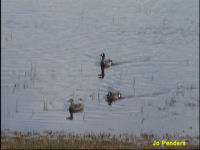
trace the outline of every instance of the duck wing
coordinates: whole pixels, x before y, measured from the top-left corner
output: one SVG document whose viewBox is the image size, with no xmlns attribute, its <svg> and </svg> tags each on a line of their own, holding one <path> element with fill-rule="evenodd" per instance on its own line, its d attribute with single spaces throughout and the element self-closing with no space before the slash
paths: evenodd
<svg viewBox="0 0 200 150">
<path fill-rule="evenodd" d="M 81 104 L 74 104 L 73 109 L 74 112 L 79 112 L 83 110 L 83 105 Z"/>
</svg>

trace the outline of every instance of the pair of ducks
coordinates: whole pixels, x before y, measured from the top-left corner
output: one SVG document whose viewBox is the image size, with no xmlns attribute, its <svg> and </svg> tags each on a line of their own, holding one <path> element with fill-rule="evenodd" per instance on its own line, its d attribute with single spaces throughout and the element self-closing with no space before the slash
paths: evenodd
<svg viewBox="0 0 200 150">
<path fill-rule="evenodd" d="M 75 104 L 74 105 L 74 101 L 73 99 L 69 99 L 71 100 L 67 101 L 71 103 L 69 107 L 70 117 L 66 118 L 72 120 L 73 120 L 73 113 L 75 113 L 83 111 L 83 105 L 79 103 Z M 104 68 L 109 68 L 112 64 L 112 60 L 108 59 L 108 60 L 105 59 L 105 55 L 103 52 L 100 56 L 102 57 L 101 64 L 102 75 L 101 73 L 102 79 L 104 76 Z M 109 105 L 113 104 L 111 103 L 118 100 L 121 98 L 121 93 L 117 92 L 119 93 L 116 93 L 108 92 L 107 96 L 106 94 L 108 105 Z"/>
<path fill-rule="evenodd" d="M 84 108 L 82 104 L 79 103 L 75 104 L 74 105 L 74 101 L 75 100 L 71 99 L 67 102 L 70 102 L 69 110 L 70 114 L 70 117 L 66 118 L 72 120 L 73 120 L 73 113 L 75 113 L 83 111 L 83 107 Z M 116 93 L 108 92 L 107 97 L 108 106 L 109 105 L 113 104 L 111 103 L 118 100 L 121 98 L 121 93 L 117 92 L 119 93 Z"/>
<path fill-rule="evenodd" d="M 113 64 L 112 60 L 108 59 L 106 61 L 105 56 L 105 55 L 103 52 L 100 56 L 102 57 L 101 64 L 101 68 L 102 74 L 100 75 L 103 79 L 104 77 L 104 69 L 107 68 L 109 68 L 112 64 L 113 66 Z M 108 92 L 107 97 L 107 101 L 109 105 L 113 104 L 111 103 L 121 98 L 121 93 L 117 92 L 119 93 L 116 93 Z"/>
</svg>

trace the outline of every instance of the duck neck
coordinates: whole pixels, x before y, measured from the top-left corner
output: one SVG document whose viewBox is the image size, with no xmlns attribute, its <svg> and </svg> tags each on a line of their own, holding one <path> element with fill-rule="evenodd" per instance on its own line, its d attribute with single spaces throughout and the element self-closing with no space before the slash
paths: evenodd
<svg viewBox="0 0 200 150">
<path fill-rule="evenodd" d="M 71 106 L 74 106 L 74 102 L 72 100 L 71 102 Z"/>
<path fill-rule="evenodd" d="M 102 60 L 106 59 L 105 58 L 105 56 L 102 56 Z"/>
</svg>

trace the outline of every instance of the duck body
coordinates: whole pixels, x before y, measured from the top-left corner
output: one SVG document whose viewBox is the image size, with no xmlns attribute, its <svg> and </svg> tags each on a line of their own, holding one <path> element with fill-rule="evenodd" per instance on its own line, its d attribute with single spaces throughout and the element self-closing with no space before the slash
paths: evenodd
<svg viewBox="0 0 200 150">
<path fill-rule="evenodd" d="M 121 97 L 121 93 L 117 92 L 119 93 L 115 93 L 109 92 L 107 95 L 107 100 L 109 105 L 111 105 L 111 103 L 120 99 Z"/>
<path fill-rule="evenodd" d="M 108 59 L 110 60 L 102 60 L 101 62 L 101 66 L 102 64 L 104 68 L 109 68 L 112 64 L 112 60 Z"/>
<path fill-rule="evenodd" d="M 74 113 L 79 112 L 81 112 L 83 109 L 83 105 L 81 104 L 74 104 L 69 107 L 69 111 Z"/>
<path fill-rule="evenodd" d="M 74 100 L 72 99 L 71 99 L 68 101 L 72 104 L 69 106 L 70 117 L 68 117 L 68 119 L 73 120 L 73 113 L 75 113 L 83 111 L 83 105 L 81 104 L 74 104 Z"/>
<path fill-rule="evenodd" d="M 100 56 L 102 57 L 101 63 L 101 67 L 108 68 L 112 65 L 112 60 L 108 59 L 107 61 L 105 58 L 105 54 L 103 52 Z"/>
</svg>

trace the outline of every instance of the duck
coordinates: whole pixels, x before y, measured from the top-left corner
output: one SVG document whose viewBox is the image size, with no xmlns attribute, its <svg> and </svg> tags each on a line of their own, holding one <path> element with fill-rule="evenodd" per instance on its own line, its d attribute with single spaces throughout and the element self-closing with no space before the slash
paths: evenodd
<svg viewBox="0 0 200 150">
<path fill-rule="evenodd" d="M 107 97 L 108 104 L 111 105 L 111 103 L 120 99 L 121 99 L 121 93 L 117 92 L 117 93 L 108 92 Z"/>
<path fill-rule="evenodd" d="M 72 120 L 73 120 L 73 113 L 75 113 L 83 111 L 83 105 L 79 103 L 78 104 L 74 104 L 74 100 L 72 99 L 71 99 L 67 102 L 70 102 L 69 110 L 70 114 L 70 117 L 66 118 Z"/>
<path fill-rule="evenodd" d="M 108 59 L 107 61 L 105 58 L 105 53 L 102 53 L 100 56 L 102 57 L 101 64 L 101 69 L 102 67 L 105 68 L 109 68 L 112 64 L 112 60 Z"/>
</svg>

